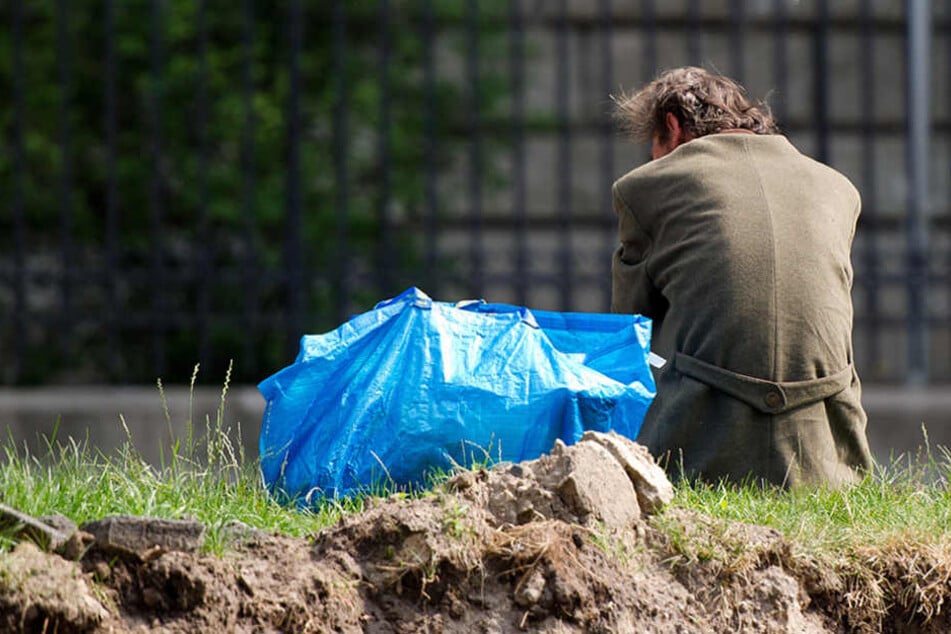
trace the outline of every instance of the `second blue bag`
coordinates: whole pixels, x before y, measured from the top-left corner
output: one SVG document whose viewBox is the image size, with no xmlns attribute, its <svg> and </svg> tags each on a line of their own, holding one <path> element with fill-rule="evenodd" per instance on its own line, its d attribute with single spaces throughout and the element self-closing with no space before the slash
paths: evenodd
<svg viewBox="0 0 951 634">
<path fill-rule="evenodd" d="M 586 430 L 611 431 L 635 439 L 656 389 L 648 364 L 651 320 L 641 316 L 537 311 L 515 306 L 477 302 L 460 305 L 434 301 L 414 287 L 325 334 L 303 336 L 297 360 L 258 385 L 267 402 L 260 439 L 262 473 L 272 491 L 300 500 L 348 495 L 383 484 L 396 487 L 423 482 L 428 471 L 469 465 L 473 459 L 516 462 L 536 458 L 551 450 L 556 438 L 573 445 Z"/>
</svg>

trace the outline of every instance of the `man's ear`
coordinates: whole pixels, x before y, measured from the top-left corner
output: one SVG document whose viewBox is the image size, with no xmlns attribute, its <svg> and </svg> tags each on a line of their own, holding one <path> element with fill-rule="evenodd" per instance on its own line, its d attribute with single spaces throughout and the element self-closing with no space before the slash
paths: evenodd
<svg viewBox="0 0 951 634">
<path fill-rule="evenodd" d="M 678 119 L 673 113 L 669 112 L 666 115 L 665 122 L 668 133 L 668 137 L 676 146 L 686 141 L 685 140 L 685 132 Z"/>
</svg>

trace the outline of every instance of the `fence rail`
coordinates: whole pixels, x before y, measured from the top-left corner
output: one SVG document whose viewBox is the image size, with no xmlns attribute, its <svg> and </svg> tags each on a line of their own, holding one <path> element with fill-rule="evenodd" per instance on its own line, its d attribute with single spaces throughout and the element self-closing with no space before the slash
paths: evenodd
<svg viewBox="0 0 951 634">
<path fill-rule="evenodd" d="M 742 80 L 754 95 L 766 95 L 783 128 L 801 150 L 851 176 L 865 201 L 854 250 L 857 365 L 866 381 L 939 383 L 951 375 L 951 2 L 697 2 L 398 0 L 258 3 L 242 0 L 229 12 L 214 11 L 205 0 L 11 2 L 0 9 L 0 79 L 10 95 L 0 108 L 6 150 L 0 158 L 0 187 L 9 210 L 0 219 L 0 383 L 11 384 L 187 382 L 196 363 L 215 381 L 234 359 L 234 381 L 255 382 L 293 359 L 300 334 L 330 329 L 354 313 L 413 284 L 445 301 L 474 297 L 558 310 L 607 310 L 614 227 L 610 182 L 644 160 L 645 150 L 619 137 L 610 117 L 610 94 L 640 86 L 660 69 L 690 63 L 718 69 Z"/>
</svg>

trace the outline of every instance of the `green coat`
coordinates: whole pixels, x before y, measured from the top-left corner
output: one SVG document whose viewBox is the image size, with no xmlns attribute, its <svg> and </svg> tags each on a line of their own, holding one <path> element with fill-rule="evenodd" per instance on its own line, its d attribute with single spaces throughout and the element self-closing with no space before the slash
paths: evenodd
<svg viewBox="0 0 951 634">
<path fill-rule="evenodd" d="M 858 192 L 843 175 L 799 153 L 783 136 L 722 133 L 691 140 L 664 157 L 641 166 L 616 181 L 613 189 L 620 243 L 614 255 L 612 311 L 643 314 L 654 319 L 653 350 L 668 360 L 658 377 L 658 391 L 638 438 L 674 474 L 699 475 L 708 480 L 752 478 L 786 486 L 822 482 L 838 485 L 850 482 L 871 466 L 859 380 L 853 365 L 850 249 L 861 204 Z"/>
</svg>

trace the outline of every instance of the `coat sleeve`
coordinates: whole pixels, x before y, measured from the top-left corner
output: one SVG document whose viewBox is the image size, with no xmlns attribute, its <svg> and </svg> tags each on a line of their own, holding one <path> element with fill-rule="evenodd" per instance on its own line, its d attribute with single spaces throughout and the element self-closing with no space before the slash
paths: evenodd
<svg viewBox="0 0 951 634">
<path fill-rule="evenodd" d="M 636 313 L 656 319 L 662 318 L 665 307 L 662 296 L 653 283 L 647 270 L 652 244 L 651 237 L 643 228 L 616 185 L 613 188 L 614 209 L 618 220 L 618 231 L 619 243 L 613 254 L 612 267 L 612 296 L 611 309 L 613 313 L 632 314 Z"/>
</svg>

